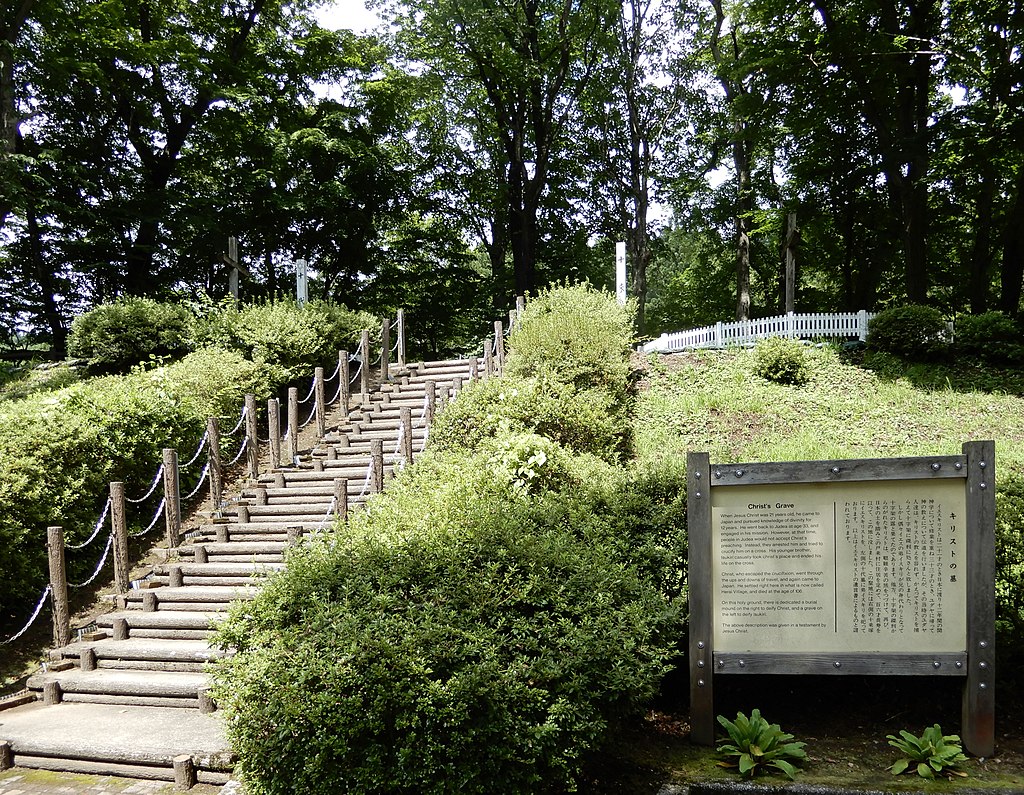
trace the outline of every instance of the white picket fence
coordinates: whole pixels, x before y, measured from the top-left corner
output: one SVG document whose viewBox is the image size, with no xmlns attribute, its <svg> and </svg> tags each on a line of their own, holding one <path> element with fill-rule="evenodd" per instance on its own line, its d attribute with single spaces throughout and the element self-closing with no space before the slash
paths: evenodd
<svg viewBox="0 0 1024 795">
<path fill-rule="evenodd" d="M 784 337 L 806 339 L 867 339 L 868 323 L 875 314 L 862 310 L 854 313 L 819 313 L 801 314 L 791 313 L 774 317 L 725 323 L 680 332 L 666 333 L 642 346 L 641 351 L 666 353 L 705 348 L 721 348 L 732 345 L 753 345 L 757 340 L 772 337 Z"/>
</svg>

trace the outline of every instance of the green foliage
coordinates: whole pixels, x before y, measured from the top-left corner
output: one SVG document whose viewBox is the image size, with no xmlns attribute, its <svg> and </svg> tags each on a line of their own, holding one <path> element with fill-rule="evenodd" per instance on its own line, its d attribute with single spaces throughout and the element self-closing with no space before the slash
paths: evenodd
<svg viewBox="0 0 1024 795">
<path fill-rule="evenodd" d="M 586 284 L 549 288 L 528 301 L 519 322 L 509 334 L 506 373 L 526 377 L 542 374 L 583 391 L 594 388 L 601 389 L 621 399 L 627 391 L 630 374 L 629 360 L 632 338 L 632 321 L 630 309 L 619 306 L 613 295 L 600 292 Z"/>
<path fill-rule="evenodd" d="M 601 545 L 585 543 L 568 527 L 550 523 L 544 505 L 509 482 L 509 473 L 482 453 L 476 456 L 426 455 L 347 529 L 290 556 L 288 568 L 251 602 L 236 608 L 220 632 L 220 642 L 239 651 L 217 665 L 218 694 L 248 788 L 256 795 L 291 792 L 534 793 L 574 789 L 583 754 L 602 740 L 613 718 L 632 711 L 653 694 L 668 665 L 678 627 L 677 608 Z"/>
<path fill-rule="evenodd" d="M 889 768 L 894 775 L 899 775 L 916 764 L 916 773 L 923 778 L 934 779 L 936 774 L 966 777 L 966 773 L 956 769 L 957 765 L 968 758 L 963 754 L 959 735 L 944 735 L 938 723 L 924 730 L 920 738 L 903 729 L 899 732 L 900 736 L 886 735 L 890 745 L 906 755 Z"/>
<path fill-rule="evenodd" d="M 578 391 L 554 379 L 506 376 L 468 384 L 456 400 L 448 403 L 438 415 L 431 429 L 430 446 L 443 450 L 475 450 L 486 440 L 502 433 L 535 433 L 543 435 L 576 452 L 593 454 L 611 460 L 626 446 L 627 429 L 624 421 L 614 414 L 616 406 L 609 394 L 599 390 Z"/>
<path fill-rule="evenodd" d="M 278 371 L 280 380 L 285 381 L 308 375 L 310 368 L 335 361 L 339 350 L 356 350 L 362 329 L 377 327 L 378 321 L 368 314 L 349 311 L 345 307 L 327 302 L 312 302 L 302 306 L 293 301 L 283 300 L 236 308 L 230 305 L 209 315 L 197 324 L 197 342 L 239 351 L 251 360 L 263 363 Z"/>
<path fill-rule="evenodd" d="M 722 767 L 737 768 L 741 776 L 753 778 L 760 773 L 773 769 L 780 771 L 792 780 L 798 771 L 796 766 L 806 758 L 805 743 L 794 740 L 793 735 L 783 732 L 778 724 L 770 724 L 762 718 L 758 709 L 754 709 L 749 719 L 742 712 L 738 712 L 734 723 L 721 715 L 717 716 L 718 721 L 726 730 L 729 739 L 719 744 L 717 752 L 725 758 L 719 763 Z"/>
<path fill-rule="evenodd" d="M 913 361 L 930 361 L 943 357 L 949 350 L 949 330 L 942 314 L 937 308 L 921 305 L 909 305 L 883 310 L 870 320 L 867 345 L 875 350 L 891 353 Z"/>
<path fill-rule="evenodd" d="M 804 345 L 799 341 L 780 337 L 759 340 L 754 349 L 753 372 L 766 380 L 785 385 L 804 385 L 810 380 L 810 369 L 805 353 Z"/>
<path fill-rule="evenodd" d="M 163 303 L 147 298 L 132 297 L 101 305 L 74 319 L 68 339 L 68 351 L 71 356 L 85 358 L 92 372 L 124 372 L 134 365 L 155 357 L 180 357 L 189 351 L 193 319 L 188 310 L 175 303 Z"/>
<path fill-rule="evenodd" d="M 995 586 L 996 608 L 996 625 L 999 641 L 996 648 L 1009 656 L 1024 657 L 1024 476 L 1016 471 L 1001 475 L 996 497 L 996 573 Z"/>
<path fill-rule="evenodd" d="M 267 369 L 232 352 L 205 350 L 188 355 L 177 363 L 120 376 L 103 377 L 17 401 L 0 404 L 0 566 L 0 604 L 5 605 L 0 624 L 25 619 L 24 609 L 36 600 L 46 581 L 46 526 L 62 525 L 68 543 L 80 543 L 90 534 L 112 480 L 124 481 L 130 497 L 148 487 L 165 446 L 191 451 L 202 437 L 208 416 L 236 419 L 247 391 L 266 398 L 273 387 Z M 80 552 L 68 552 L 68 566 L 73 581 L 92 570 L 103 547 L 94 545 Z M 130 515 L 132 524 L 147 523 L 150 516 Z M 152 504 L 141 510 L 152 512 Z"/>
<path fill-rule="evenodd" d="M 979 358 L 992 363 L 1024 363 L 1024 332 L 1018 322 L 997 310 L 977 315 L 966 315 L 957 318 L 955 326 L 954 349 L 958 355 Z"/>
</svg>

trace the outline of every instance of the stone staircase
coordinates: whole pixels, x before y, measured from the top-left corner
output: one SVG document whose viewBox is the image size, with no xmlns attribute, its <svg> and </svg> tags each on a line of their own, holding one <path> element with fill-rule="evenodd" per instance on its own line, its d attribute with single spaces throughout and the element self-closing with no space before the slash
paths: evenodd
<svg viewBox="0 0 1024 795">
<path fill-rule="evenodd" d="M 96 619 L 96 629 L 67 646 L 51 651 L 48 669 L 29 678 L 28 687 L 38 700 L 0 711 L 0 769 L 7 765 L 168 780 L 185 789 L 198 782 L 216 784 L 228 781 L 234 761 L 217 708 L 208 691 L 207 664 L 225 653 L 208 645 L 212 630 L 234 600 L 254 598 L 263 577 L 284 567 L 285 549 L 301 535 L 318 532 L 331 524 L 338 498 L 346 499 L 349 511 L 364 503 L 373 488 L 367 473 L 373 445 L 383 443 L 383 471 L 378 482 L 386 480 L 402 458 L 396 446 L 403 413 L 412 420 L 412 453 L 420 451 L 427 432 L 423 417 L 429 381 L 434 383 L 440 403 L 470 377 L 468 359 L 415 365 L 381 386 L 361 405 L 355 395 L 347 418 L 337 411 L 331 419 L 338 424 L 295 465 L 266 473 L 245 487 L 229 507 L 185 535 L 188 541 L 176 550 L 157 550 L 165 557 L 138 589 L 116 598 L 116 609 Z"/>
</svg>

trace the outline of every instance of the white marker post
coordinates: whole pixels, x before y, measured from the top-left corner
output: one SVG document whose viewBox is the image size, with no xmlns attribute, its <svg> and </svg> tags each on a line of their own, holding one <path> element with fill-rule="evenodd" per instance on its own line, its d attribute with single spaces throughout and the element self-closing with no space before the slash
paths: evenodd
<svg viewBox="0 0 1024 795">
<path fill-rule="evenodd" d="M 297 300 L 299 306 L 304 306 L 308 301 L 308 277 L 307 262 L 303 259 L 296 260 Z"/>
<path fill-rule="evenodd" d="M 626 301 L 626 243 L 621 241 L 616 243 L 616 291 L 617 299 L 620 305 L 625 305 Z"/>
</svg>

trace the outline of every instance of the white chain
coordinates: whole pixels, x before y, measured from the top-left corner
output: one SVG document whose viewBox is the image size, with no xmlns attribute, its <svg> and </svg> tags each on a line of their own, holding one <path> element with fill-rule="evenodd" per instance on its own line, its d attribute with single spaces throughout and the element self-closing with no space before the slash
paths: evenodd
<svg viewBox="0 0 1024 795">
<path fill-rule="evenodd" d="M 204 449 L 209 438 L 209 431 L 207 430 L 204 434 L 195 453 L 188 462 L 179 465 L 179 468 L 183 469 L 189 467 L 197 460 Z"/>
<path fill-rule="evenodd" d="M 225 434 L 222 434 L 222 438 L 225 437 L 230 437 L 237 433 L 240 428 L 245 421 L 248 413 L 248 405 L 243 406 L 242 412 L 239 420 L 235 427 L 229 432 Z"/>
<path fill-rule="evenodd" d="M 80 588 L 85 587 L 92 583 L 97 577 L 104 565 L 111 548 L 113 539 L 113 532 L 110 533 L 104 552 L 96 568 L 91 576 L 86 581 L 77 584 L 73 583 L 68 583 L 69 587 L 74 588 Z"/>
<path fill-rule="evenodd" d="M 81 549 L 89 545 L 95 539 L 105 522 L 111 506 L 111 499 L 108 497 L 104 508 L 101 515 L 94 528 L 92 535 L 84 542 L 78 545 L 66 545 L 66 549 L 75 550 Z"/>
<path fill-rule="evenodd" d="M 31 617 L 23 628 L 13 636 L 1 642 L 0 645 L 5 645 L 15 641 L 25 634 L 35 621 L 39 614 L 46 600 L 51 593 L 52 587 L 48 584 L 45 588 L 41 597 Z"/>
<path fill-rule="evenodd" d="M 234 459 L 225 466 L 230 467 L 237 463 L 240 459 L 243 453 L 246 449 L 249 443 L 249 439 L 245 438 L 242 443 L 238 452 Z"/>
<path fill-rule="evenodd" d="M 140 537 L 151 531 L 156 524 L 166 504 L 166 499 L 164 496 L 160 501 L 156 509 L 152 520 L 145 530 L 143 530 L 138 533 L 130 534 L 134 537 Z"/>
<path fill-rule="evenodd" d="M 152 483 L 148 491 L 141 498 L 137 499 L 125 498 L 127 502 L 135 504 L 141 503 L 150 497 L 155 490 L 157 485 L 159 482 L 164 470 L 164 465 L 161 463 L 158 468 Z"/>
<path fill-rule="evenodd" d="M 195 488 L 187 495 L 186 495 L 180 499 L 188 501 L 196 495 L 206 480 L 209 473 L 209 463 L 207 463 L 202 470 L 200 478 Z"/>
</svg>

